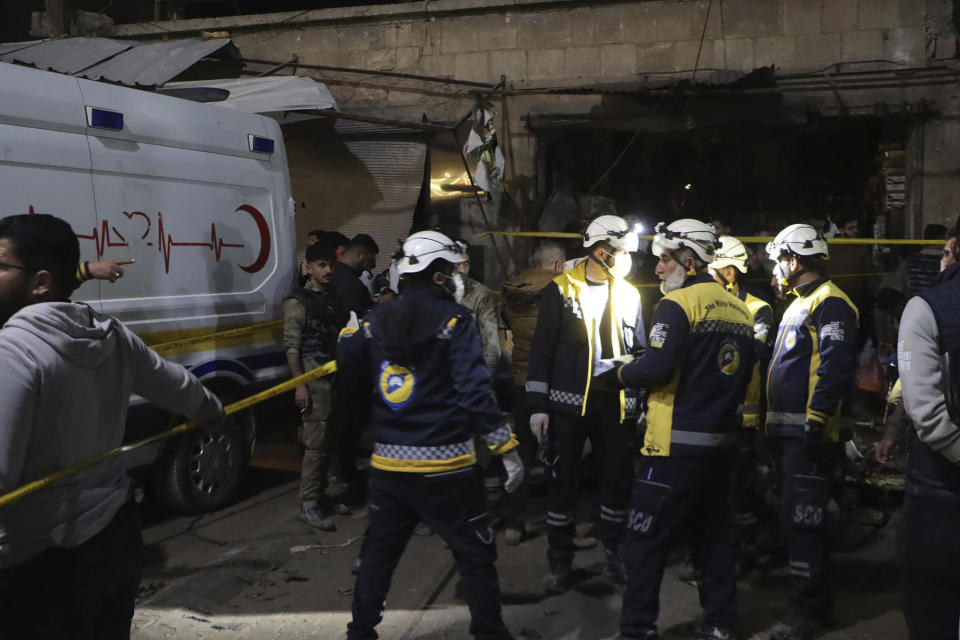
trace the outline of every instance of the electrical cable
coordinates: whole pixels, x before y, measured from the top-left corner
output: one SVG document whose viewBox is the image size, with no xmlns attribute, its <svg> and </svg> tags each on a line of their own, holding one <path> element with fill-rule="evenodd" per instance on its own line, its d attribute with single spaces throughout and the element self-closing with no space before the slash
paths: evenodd
<svg viewBox="0 0 960 640">
<path fill-rule="evenodd" d="M 608 176 L 619 163 L 644 129 L 641 127 L 636 130 L 620 152 L 608 168 L 593 185 L 587 192 L 587 195 L 593 194 L 597 188 Z M 691 76 L 691 80 L 695 80 L 697 70 L 708 24 L 713 0 L 709 1 L 700 38 L 695 64 Z M 649 118 L 655 113 L 664 100 L 681 81 L 679 78 L 663 93 L 650 111 L 645 117 Z"/>
</svg>

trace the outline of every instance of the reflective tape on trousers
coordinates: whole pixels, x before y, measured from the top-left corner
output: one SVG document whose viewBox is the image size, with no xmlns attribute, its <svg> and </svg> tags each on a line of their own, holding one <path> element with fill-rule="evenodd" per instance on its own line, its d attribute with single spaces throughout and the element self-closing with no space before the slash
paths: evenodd
<svg viewBox="0 0 960 640">
<path fill-rule="evenodd" d="M 732 433 L 721 434 L 673 430 L 671 433 L 671 443 L 691 446 L 716 447 L 733 444 L 736 442 L 736 436 Z"/>
</svg>

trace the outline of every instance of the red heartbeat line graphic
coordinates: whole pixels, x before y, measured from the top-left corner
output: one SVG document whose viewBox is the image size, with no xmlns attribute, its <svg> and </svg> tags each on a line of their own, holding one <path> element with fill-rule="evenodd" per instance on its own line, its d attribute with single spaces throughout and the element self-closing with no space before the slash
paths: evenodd
<svg viewBox="0 0 960 640">
<path fill-rule="evenodd" d="M 210 223 L 210 242 L 182 242 L 174 240 L 172 233 L 165 233 L 162 211 L 158 213 L 157 240 L 145 242 L 148 247 L 156 247 L 164 259 L 165 272 L 169 273 L 173 247 L 202 247 L 213 251 L 217 263 L 221 262 L 224 248 L 244 248 L 246 244 L 225 242 L 218 234 L 215 221 Z M 249 214 L 257 226 L 261 244 L 257 258 L 249 265 L 236 265 L 241 269 L 249 273 L 255 273 L 261 270 L 268 260 L 271 247 L 271 235 L 269 226 L 261 212 L 251 205 L 243 204 L 234 211 Z M 119 247 L 128 247 L 129 243 L 120 231 L 107 220 L 103 220 L 99 225 L 94 227 L 91 234 L 76 234 L 78 239 L 92 240 L 95 245 L 98 259 L 103 257 L 106 248 Z M 146 223 L 146 228 L 140 238 L 146 240 L 153 226 L 150 216 L 140 211 L 126 212 L 121 212 L 129 221 L 136 217 L 142 217 Z M 34 206 L 29 205 L 29 214 L 35 214 Z"/>
<path fill-rule="evenodd" d="M 227 243 L 217 236 L 216 223 L 211 223 L 211 229 L 210 242 L 177 242 L 173 241 L 172 235 L 164 235 L 163 217 L 158 212 L 158 230 L 159 244 L 158 249 L 163 254 L 166 272 L 169 273 L 170 256 L 172 248 L 177 246 L 188 247 L 205 247 L 213 251 L 215 255 L 216 262 L 220 263 L 223 248 L 243 248 L 244 244 L 237 244 Z"/>
<path fill-rule="evenodd" d="M 93 240 L 95 244 L 98 258 L 102 257 L 104 252 L 107 247 L 125 247 L 130 245 L 115 227 L 112 228 L 113 233 L 120 238 L 120 242 L 114 241 L 111 235 L 111 227 L 108 220 L 104 220 L 101 225 L 99 232 L 95 226 L 92 235 L 88 235 L 76 234 L 78 239 L 84 239 Z"/>
</svg>

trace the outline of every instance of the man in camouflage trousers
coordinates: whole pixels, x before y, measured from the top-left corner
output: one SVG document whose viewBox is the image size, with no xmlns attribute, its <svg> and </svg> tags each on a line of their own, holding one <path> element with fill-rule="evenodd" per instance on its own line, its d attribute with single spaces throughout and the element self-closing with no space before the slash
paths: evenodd
<svg viewBox="0 0 960 640">
<path fill-rule="evenodd" d="M 325 243 L 317 243 L 306 248 L 306 259 L 309 278 L 303 287 L 295 290 L 284 302 L 284 328 L 283 343 L 291 373 L 295 377 L 333 360 L 338 334 L 350 318 L 346 309 L 333 293 L 329 285 L 336 257 Z M 330 414 L 332 379 L 327 376 L 297 387 L 294 399 L 302 414 L 301 441 L 304 447 L 300 485 L 301 508 L 298 519 L 324 531 L 333 531 L 337 528 L 328 516 L 333 510 L 340 514 L 350 513 L 342 504 L 333 505 L 326 495 L 331 436 L 328 420 Z"/>
</svg>

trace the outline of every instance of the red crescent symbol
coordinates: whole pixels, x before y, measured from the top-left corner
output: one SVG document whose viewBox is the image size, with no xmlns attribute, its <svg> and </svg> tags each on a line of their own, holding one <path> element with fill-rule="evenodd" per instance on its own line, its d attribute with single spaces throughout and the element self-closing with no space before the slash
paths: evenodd
<svg viewBox="0 0 960 640">
<path fill-rule="evenodd" d="M 260 251 L 255 261 L 251 264 L 247 266 L 240 266 L 241 269 L 249 273 L 255 273 L 260 271 L 266 264 L 270 253 L 271 237 L 269 227 L 264 217 L 259 210 L 252 206 L 244 204 L 238 207 L 235 212 L 242 211 L 246 212 L 253 218 L 257 225 L 261 238 L 261 242 Z"/>
</svg>

